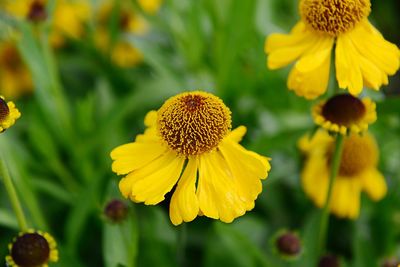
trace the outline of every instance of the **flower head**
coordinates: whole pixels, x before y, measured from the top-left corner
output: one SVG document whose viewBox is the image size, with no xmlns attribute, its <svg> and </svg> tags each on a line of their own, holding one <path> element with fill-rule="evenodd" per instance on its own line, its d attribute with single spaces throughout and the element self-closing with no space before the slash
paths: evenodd
<svg viewBox="0 0 400 267">
<path fill-rule="evenodd" d="M 127 217 L 128 213 L 128 208 L 126 204 L 122 201 L 117 199 L 115 199 L 108 202 L 104 209 L 104 214 L 111 222 L 116 223 L 122 222 Z"/>
<path fill-rule="evenodd" d="M 130 2 L 122 2 L 117 5 L 117 1 L 104 1 L 97 11 L 96 18 L 97 25 L 95 35 L 95 40 L 97 47 L 105 53 L 109 52 L 112 62 L 121 67 L 125 68 L 134 66 L 142 62 L 143 56 L 141 52 L 129 42 L 125 39 L 125 35 L 143 35 L 149 30 L 146 21 L 140 15 L 136 13 Z M 118 19 L 117 28 L 118 36 L 114 36 L 115 40 L 112 39 L 113 37 L 110 32 L 110 25 L 112 24 L 115 13 Z"/>
<path fill-rule="evenodd" d="M 48 14 L 47 0 L 6 0 L 6 4 L 5 7 L 6 11 L 18 18 L 26 20 L 34 23 L 38 23 L 44 21 L 49 17 L 52 17 L 52 29 L 49 37 L 52 45 L 59 48 L 65 41 L 65 37 L 74 38 L 80 38 L 85 32 L 84 23 L 89 19 L 90 13 L 89 5 L 86 1 L 70 0 L 59 0 L 55 1 L 54 14 Z"/>
<path fill-rule="evenodd" d="M 272 34 L 266 39 L 265 51 L 268 55 L 267 65 L 271 69 L 281 68 L 291 63 L 296 62 L 288 77 L 288 88 L 295 91 L 298 95 L 309 99 L 313 99 L 325 93 L 327 89 L 329 78 L 331 55 L 335 44 L 335 57 L 336 78 L 340 88 L 349 90 L 352 95 L 360 94 L 364 86 L 377 90 L 383 85 L 388 84 L 388 75 L 396 74 L 400 64 L 400 52 L 397 46 L 385 40 L 382 36 L 370 23 L 367 18 L 370 12 L 370 0 L 301 0 L 299 6 L 301 21 L 295 26 L 290 34 Z"/>
<path fill-rule="evenodd" d="M 245 133 L 245 127 L 241 126 L 231 132 L 231 120 L 230 111 L 218 97 L 204 92 L 197 91 L 180 94 L 169 99 L 164 104 L 158 111 L 150 111 L 145 118 L 145 124 L 147 128 L 143 134 L 137 136 L 135 142 L 116 147 L 111 153 L 111 157 L 114 161 L 111 169 L 119 175 L 126 175 L 120 182 L 119 187 L 122 194 L 135 202 L 143 202 L 148 205 L 155 205 L 163 200 L 166 193 L 170 191 L 176 186 L 170 204 L 170 219 L 174 225 L 194 220 L 197 215 L 202 215 L 227 222 L 232 221 L 254 207 L 255 200 L 262 190 L 262 185 L 260 179 L 266 178 L 270 169 L 268 159 L 244 148 L 238 144 Z"/>
<path fill-rule="evenodd" d="M 278 252 L 282 257 L 289 259 L 295 258 L 300 254 L 301 250 L 301 241 L 299 237 L 296 233 L 286 231 L 281 233 L 277 236 L 277 237 L 275 241 L 275 245 Z"/>
<path fill-rule="evenodd" d="M 14 41 L 8 40 L 0 43 L 0 93 L 7 98 L 15 99 L 24 94 L 31 92 L 33 89 L 32 79 L 29 71 L 23 61 L 18 50 Z"/>
<path fill-rule="evenodd" d="M 143 10 L 147 13 L 151 14 L 152 15 L 156 14 L 160 8 L 161 4 L 162 4 L 163 0 L 138 0 L 138 3 Z"/>
<path fill-rule="evenodd" d="M 370 98 L 365 98 L 361 100 L 349 94 L 340 94 L 332 97 L 326 101 L 322 101 L 313 107 L 313 117 L 316 124 L 331 132 L 335 132 L 343 134 L 346 134 L 350 132 L 359 133 L 367 130 L 369 125 L 375 122 L 377 118 L 376 111 L 376 105 Z"/>
<path fill-rule="evenodd" d="M 341 265 L 339 260 L 336 256 L 329 254 L 326 255 L 322 256 L 319 261 L 318 266 L 319 267 L 340 267 Z"/>
<path fill-rule="evenodd" d="M 362 135 L 354 134 L 344 137 L 344 142 L 339 169 L 338 175 L 333 186 L 331 206 L 330 211 L 339 217 L 354 219 L 358 217 L 360 208 L 360 194 L 364 190 L 372 200 L 378 201 L 386 195 L 387 189 L 386 183 L 384 177 L 377 169 L 378 157 L 378 148 L 374 138 L 370 134 L 366 133 Z M 299 146 L 306 158 L 301 176 L 303 188 L 305 192 L 315 203 L 319 208 L 324 205 L 328 189 L 330 170 L 334 151 L 335 139 L 329 135 L 326 131 L 318 131 L 311 139 L 307 136 L 303 137 L 299 142 Z"/>
<path fill-rule="evenodd" d="M 10 101 L 11 102 L 6 102 L 2 96 L 0 96 L 0 133 L 3 132 L 14 124 L 16 119 L 18 119 L 21 115 L 17 108 L 16 108 L 14 103 Z"/>
<path fill-rule="evenodd" d="M 13 241 L 9 246 L 9 254 L 6 258 L 7 266 L 14 267 L 25 267 L 29 266 L 42 267 L 47 267 L 49 262 L 58 262 L 58 251 L 56 248 L 56 243 L 53 237 L 47 233 L 39 231 L 28 230 L 28 231 L 20 233 Z"/>
</svg>

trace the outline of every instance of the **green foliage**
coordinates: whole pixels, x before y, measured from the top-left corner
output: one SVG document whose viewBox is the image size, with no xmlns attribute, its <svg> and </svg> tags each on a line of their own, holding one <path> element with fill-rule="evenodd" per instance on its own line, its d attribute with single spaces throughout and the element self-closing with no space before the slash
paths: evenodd
<svg viewBox="0 0 400 267">
<path fill-rule="evenodd" d="M 233 0 L 169 0 L 164 3 L 159 13 L 154 16 L 145 15 L 151 26 L 150 34 L 142 37 L 130 36 L 126 38 L 144 54 L 144 63 L 132 69 L 122 69 L 112 64 L 109 58 L 98 51 L 90 38 L 79 40 L 70 40 L 64 48 L 55 50 L 48 46 L 48 25 L 37 26 L 21 21 L 17 26 L 20 32 L 18 47 L 32 75 L 35 87 L 33 95 L 15 101 L 23 116 L 12 129 L 1 135 L 0 146 L 7 159 L 13 179 L 32 227 L 52 233 L 56 238 L 60 252 L 60 262 L 53 266 L 160 267 L 178 266 L 182 261 L 188 266 L 278 267 L 301 266 L 316 266 L 319 213 L 302 191 L 299 180 L 301 161 L 296 145 L 299 138 L 313 127 L 309 111 L 312 103 L 296 96 L 286 88 L 287 69 L 273 72 L 266 69 L 263 48 L 265 36 L 274 31 L 287 32 L 297 19 L 296 1 L 268 0 L 237 1 Z M 249 128 L 243 143 L 254 151 L 272 157 L 272 172 L 263 185 L 263 192 L 257 201 L 255 209 L 229 225 L 201 218 L 189 224 L 185 230 L 170 223 L 166 206 L 149 207 L 142 204 L 131 204 L 128 219 L 121 224 L 111 224 L 101 216 L 104 203 L 112 197 L 121 197 L 117 189 L 118 179 L 111 171 L 110 150 L 116 146 L 130 141 L 144 129 L 143 119 L 147 111 L 158 108 L 166 98 L 176 93 L 194 89 L 201 89 L 217 93 L 232 110 L 234 126 L 245 125 Z M 370 129 L 377 137 L 381 153 L 380 168 L 385 175 L 389 188 L 388 196 L 380 203 L 373 203 L 363 198 L 361 218 L 354 222 L 331 219 L 332 231 L 340 228 L 343 239 L 337 237 L 337 232 L 330 232 L 327 250 L 341 256 L 344 266 L 357 267 L 379 266 L 382 259 L 392 256 L 400 257 L 400 164 L 400 97 L 396 96 L 397 87 L 383 88 L 387 95 L 374 95 L 378 100 L 378 122 Z M 375 1 L 372 16 L 389 40 L 399 43 L 397 1 Z M 290 261 L 282 258 L 274 251 L 272 239 L 275 233 L 284 228 L 297 231 L 302 240 L 303 250 L 299 257 Z M 7 244 L 17 232 L 17 225 L 2 186 L 0 186 L 0 258 L 7 254 Z M 393 78 L 393 85 L 400 79 L 398 75 Z M 182 248 L 182 233 L 187 236 Z"/>
</svg>

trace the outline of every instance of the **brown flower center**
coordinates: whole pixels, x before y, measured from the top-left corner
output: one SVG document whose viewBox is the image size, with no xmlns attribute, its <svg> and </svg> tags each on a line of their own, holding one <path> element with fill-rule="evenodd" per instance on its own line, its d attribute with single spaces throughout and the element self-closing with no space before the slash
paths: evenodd
<svg viewBox="0 0 400 267">
<path fill-rule="evenodd" d="M 39 22 L 44 20 L 47 18 L 47 14 L 45 5 L 42 1 L 38 0 L 32 2 L 27 16 L 28 19 L 33 22 Z"/>
<path fill-rule="evenodd" d="M 356 175 L 371 167 L 376 166 L 378 159 L 378 151 L 377 146 L 374 139 L 370 135 L 366 134 L 364 135 L 352 134 L 351 136 L 345 137 L 342 154 L 339 171 L 339 175 L 349 177 L 355 176 Z M 328 149 L 328 165 L 331 166 L 333 152 L 334 150 L 334 144 Z"/>
<path fill-rule="evenodd" d="M 46 239 L 41 235 L 37 233 L 26 233 L 21 236 L 20 235 L 12 245 L 11 252 L 11 256 L 13 260 L 18 266 L 25 267 L 41 266 L 47 263 L 49 258 L 50 252 L 50 248 L 48 243 Z"/>
<path fill-rule="evenodd" d="M 371 8 L 370 0 L 301 0 L 300 5 L 300 13 L 304 22 L 316 31 L 328 34 L 332 36 L 336 36 L 339 34 L 344 33 L 353 28 L 358 23 L 369 15 Z"/>
<path fill-rule="evenodd" d="M 354 123 L 357 123 L 361 119 L 362 119 L 366 112 L 365 106 L 361 100 L 349 94 L 340 94 L 342 95 L 337 95 L 329 99 L 324 105 L 322 109 L 322 114 L 325 118 L 327 120 L 338 125 L 347 127 Z"/>
<path fill-rule="evenodd" d="M 14 71 L 18 70 L 21 66 L 22 65 L 22 61 L 15 44 L 11 43 L 6 43 L 0 52 L 0 65 L 4 66 L 5 69 L 9 71 Z"/>
<path fill-rule="evenodd" d="M 180 94 L 167 100 L 158 112 L 158 126 L 159 132 L 163 140 L 167 143 L 170 148 L 180 154 L 187 156 L 201 154 L 209 151 L 216 147 L 231 129 L 231 120 L 230 111 L 219 98 L 211 94 L 202 92 L 192 92 Z"/>
<path fill-rule="evenodd" d="M 5 100 L 0 97 L 0 123 L 4 122 L 9 114 L 9 108 Z"/>
</svg>

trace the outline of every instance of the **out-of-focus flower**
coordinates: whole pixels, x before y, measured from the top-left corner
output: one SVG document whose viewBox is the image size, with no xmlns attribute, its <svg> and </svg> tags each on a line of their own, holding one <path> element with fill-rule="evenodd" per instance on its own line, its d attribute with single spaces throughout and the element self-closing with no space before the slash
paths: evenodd
<svg viewBox="0 0 400 267">
<path fill-rule="evenodd" d="M 0 98 L 0 133 L 3 132 L 14 124 L 15 122 L 21 115 L 17 108 L 16 108 L 14 103 L 10 101 L 10 102 L 7 103 L 1 95 Z"/>
<path fill-rule="evenodd" d="M 261 180 L 266 178 L 270 169 L 268 159 L 256 153 L 245 149 L 239 143 L 246 131 L 246 127 L 240 126 L 231 132 L 231 112 L 219 98 L 209 93 L 195 91 L 176 95 L 166 101 L 158 111 L 150 111 L 145 118 L 145 124 L 147 128 L 143 134 L 137 136 L 135 142 L 116 147 L 111 153 L 111 157 L 114 161 L 111 169 L 119 175 L 127 175 L 120 181 L 119 188 L 123 195 L 135 202 L 143 202 L 148 205 L 155 205 L 163 200 L 166 193 L 170 191 L 177 185 L 170 203 L 170 219 L 174 225 L 194 220 L 197 215 L 202 215 L 225 222 L 231 222 L 237 217 L 254 208 L 255 200 L 262 190 Z"/>
<path fill-rule="evenodd" d="M 30 72 L 25 65 L 17 49 L 16 45 L 14 41 L 8 40 L 9 41 L 0 42 L 0 94 L 4 95 L 7 98 L 15 99 L 24 94 L 33 91 L 33 86 Z"/>
<path fill-rule="evenodd" d="M 49 262 L 58 262 L 58 251 L 56 247 L 56 243 L 54 239 L 50 234 L 39 231 L 29 230 L 28 231 L 20 233 L 13 241 L 9 246 L 9 254 L 6 258 L 7 266 L 14 267 L 24 267 L 28 266 L 43 267 L 47 267 Z"/>
<path fill-rule="evenodd" d="M 301 241 L 299 237 L 296 233 L 286 231 L 282 233 L 281 233 L 276 237 L 275 241 L 275 245 L 277 250 L 280 255 L 288 259 L 295 258 L 300 254 L 301 250 Z"/>
<path fill-rule="evenodd" d="M 122 222 L 127 216 L 128 214 L 128 207 L 123 201 L 116 199 L 109 201 L 106 205 L 104 209 L 104 214 L 111 222 L 116 223 Z"/>
<path fill-rule="evenodd" d="M 128 35 L 144 35 L 148 30 L 148 26 L 145 20 L 140 15 L 136 13 L 131 3 L 129 2 L 124 2 L 118 3 L 115 1 L 104 1 L 99 8 L 97 12 L 96 19 L 97 25 L 95 35 L 95 41 L 97 46 L 105 53 L 110 53 L 111 60 L 117 65 L 125 68 L 134 66 L 143 61 L 143 56 L 141 52 L 124 38 Z M 116 20 L 115 26 L 113 24 L 113 20 Z"/>
<path fill-rule="evenodd" d="M 333 185 L 332 197 L 330 205 L 330 211 L 337 216 L 340 217 L 353 219 L 359 217 L 360 205 L 360 195 L 363 190 L 375 201 L 382 199 L 386 195 L 387 189 L 385 180 L 383 176 L 377 169 L 379 154 L 378 148 L 375 140 L 368 132 L 362 135 L 354 134 L 344 137 L 343 150 L 338 174 Z M 329 135 L 326 131 L 317 131 L 313 137 L 305 136 L 299 140 L 299 146 L 306 157 L 301 175 L 302 186 L 305 192 L 314 202 L 319 207 L 323 207 L 327 195 L 332 158 L 334 153 L 335 139 Z"/>
<path fill-rule="evenodd" d="M 339 259 L 336 256 L 329 254 L 322 256 L 319 261 L 318 266 L 319 267 L 341 267 Z"/>
<path fill-rule="evenodd" d="M 333 48 L 335 43 L 335 60 L 336 78 L 340 88 L 349 90 L 351 94 L 356 95 L 360 94 L 364 86 L 377 90 L 383 85 L 388 84 L 388 75 L 394 75 L 399 68 L 400 60 L 400 52 L 397 46 L 385 40 L 379 32 L 371 24 L 367 18 L 371 10 L 370 0 L 301 0 L 299 4 L 301 19 L 289 34 L 272 34 L 266 38 L 265 51 L 268 55 L 267 65 L 271 69 L 277 69 L 296 61 L 288 79 L 288 88 L 295 91 L 299 95 L 311 100 L 325 93 L 328 85 L 332 53 Z"/>
<path fill-rule="evenodd" d="M 138 0 L 138 2 L 141 8 L 147 13 L 153 15 L 157 13 L 160 8 L 163 1 L 164 0 Z"/>
<path fill-rule="evenodd" d="M 346 134 L 349 132 L 357 133 L 362 132 L 367 130 L 369 125 L 375 122 L 377 118 L 376 109 L 376 104 L 369 98 L 365 98 L 361 100 L 349 94 L 340 94 L 332 97 L 326 101 L 322 101 L 318 104 L 314 106 L 312 114 L 315 122 L 318 126 L 322 127 L 331 132 Z"/>
<path fill-rule="evenodd" d="M 51 44 L 56 47 L 63 45 L 65 41 L 65 37 L 72 38 L 79 38 L 85 33 L 85 22 L 90 18 L 90 6 L 86 0 L 81 1 L 75 0 L 55 0 L 54 14 L 48 14 L 47 0 L 8 0 L 6 3 L 6 11 L 20 19 L 25 19 L 32 22 L 37 23 L 45 20 L 51 16 L 52 26 L 50 37 Z"/>
</svg>

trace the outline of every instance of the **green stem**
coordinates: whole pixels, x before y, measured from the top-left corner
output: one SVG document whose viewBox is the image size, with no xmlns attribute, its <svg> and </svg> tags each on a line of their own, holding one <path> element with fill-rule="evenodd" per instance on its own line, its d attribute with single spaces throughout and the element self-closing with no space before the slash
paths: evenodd
<svg viewBox="0 0 400 267">
<path fill-rule="evenodd" d="M 7 167 L 2 155 L 0 155 L 0 176 L 3 177 L 4 184 L 10 200 L 18 222 L 21 231 L 24 231 L 28 229 L 27 224 L 25 216 L 20 202 L 11 178 Z"/>
<path fill-rule="evenodd" d="M 343 148 L 344 135 L 338 134 L 336 137 L 336 141 L 335 150 L 333 156 L 331 168 L 331 174 L 329 180 L 328 190 L 324 206 L 322 212 L 320 225 L 319 240 L 319 244 L 318 248 L 320 249 L 320 254 L 322 253 L 326 244 L 328 225 L 329 227 L 329 211 L 331 202 L 333 187 L 339 170 Z"/>
</svg>

